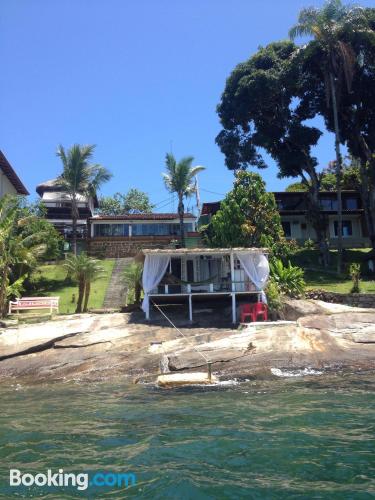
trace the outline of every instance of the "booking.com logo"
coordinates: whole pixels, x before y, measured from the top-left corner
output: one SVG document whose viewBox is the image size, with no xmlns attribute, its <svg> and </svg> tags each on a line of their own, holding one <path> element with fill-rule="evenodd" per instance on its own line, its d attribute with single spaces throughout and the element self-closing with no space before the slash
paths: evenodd
<svg viewBox="0 0 375 500">
<path fill-rule="evenodd" d="M 24 486 L 28 487 L 32 486 L 45 487 L 76 487 L 78 491 L 83 491 L 87 490 L 89 486 L 98 487 L 127 487 L 136 485 L 136 474 L 130 473 L 96 472 L 91 476 L 87 473 L 68 473 L 61 469 L 54 474 L 50 468 L 44 473 L 23 473 L 18 469 L 10 469 L 9 480 L 9 485 L 15 487 Z"/>
</svg>

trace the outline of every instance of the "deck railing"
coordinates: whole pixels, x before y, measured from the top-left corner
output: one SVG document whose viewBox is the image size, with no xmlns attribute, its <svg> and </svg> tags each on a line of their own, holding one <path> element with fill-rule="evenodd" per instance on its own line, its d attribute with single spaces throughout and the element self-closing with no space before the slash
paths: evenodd
<svg viewBox="0 0 375 500">
<path fill-rule="evenodd" d="M 248 281 L 223 281 L 219 282 L 211 282 L 200 284 L 195 283 L 173 284 L 160 284 L 150 292 L 150 294 L 161 295 L 197 294 L 205 293 L 246 292 L 256 292 L 257 290 L 254 284 Z"/>
</svg>

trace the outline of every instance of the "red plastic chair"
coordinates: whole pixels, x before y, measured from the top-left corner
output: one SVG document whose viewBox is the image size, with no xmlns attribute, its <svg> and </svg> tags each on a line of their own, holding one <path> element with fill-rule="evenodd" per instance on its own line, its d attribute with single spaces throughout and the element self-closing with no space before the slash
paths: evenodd
<svg viewBox="0 0 375 500">
<path fill-rule="evenodd" d="M 256 322 L 260 316 L 262 317 L 264 322 L 268 320 L 268 309 L 267 305 L 261 302 L 251 304 L 244 304 L 240 305 L 240 317 L 241 323 L 245 323 L 248 317 L 252 322 Z"/>
</svg>

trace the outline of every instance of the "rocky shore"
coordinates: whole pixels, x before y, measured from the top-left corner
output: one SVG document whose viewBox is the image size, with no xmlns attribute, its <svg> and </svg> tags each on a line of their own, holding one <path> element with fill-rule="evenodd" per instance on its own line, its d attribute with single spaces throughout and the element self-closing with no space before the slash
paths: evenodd
<svg viewBox="0 0 375 500">
<path fill-rule="evenodd" d="M 48 381 L 67 380 L 97 381 L 121 376 L 135 382 L 149 382 L 155 380 L 161 369 L 180 372 L 205 369 L 205 358 L 212 362 L 212 372 L 221 379 L 261 377 L 272 377 L 279 370 L 313 370 L 354 371 L 375 369 L 375 309 L 362 309 L 310 300 L 288 301 L 283 311 L 284 321 L 253 324 L 235 329 L 196 325 L 185 325 L 180 328 L 186 338 L 181 337 L 173 328 L 162 324 L 144 323 L 142 313 L 87 314 L 59 317 L 52 321 L 28 325 L 0 327 L 0 382 L 38 383 Z"/>
</svg>

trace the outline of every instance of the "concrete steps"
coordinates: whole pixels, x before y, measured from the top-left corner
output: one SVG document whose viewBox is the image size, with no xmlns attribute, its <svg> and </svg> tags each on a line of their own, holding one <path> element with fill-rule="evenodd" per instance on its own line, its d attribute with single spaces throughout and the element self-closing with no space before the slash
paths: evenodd
<svg viewBox="0 0 375 500">
<path fill-rule="evenodd" d="M 133 257 L 127 258 L 119 258 L 115 259 L 115 263 L 110 280 L 106 293 L 103 304 L 103 309 L 118 309 L 125 305 L 125 294 L 126 290 L 124 282 L 123 272 L 126 267 L 133 262 Z"/>
</svg>

